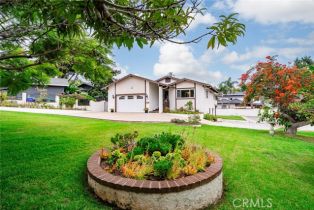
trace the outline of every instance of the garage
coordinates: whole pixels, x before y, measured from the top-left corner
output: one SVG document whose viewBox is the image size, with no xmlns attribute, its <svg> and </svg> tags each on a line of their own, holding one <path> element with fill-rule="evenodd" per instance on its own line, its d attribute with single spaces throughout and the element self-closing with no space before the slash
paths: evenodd
<svg viewBox="0 0 314 210">
<path fill-rule="evenodd" d="M 117 96 L 117 112 L 144 112 L 145 104 L 144 95 L 120 95 L 122 96 Z"/>
</svg>

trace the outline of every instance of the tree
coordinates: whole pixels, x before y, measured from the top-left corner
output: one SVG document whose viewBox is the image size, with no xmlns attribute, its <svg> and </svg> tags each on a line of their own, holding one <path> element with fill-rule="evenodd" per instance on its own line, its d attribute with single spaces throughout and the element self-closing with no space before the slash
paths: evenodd
<svg viewBox="0 0 314 210">
<path fill-rule="evenodd" d="M 0 86 L 6 86 L 11 94 L 15 94 L 21 90 L 25 89 L 34 84 L 43 85 L 49 81 L 49 78 L 55 76 L 72 79 L 80 75 L 94 83 L 98 83 L 107 84 L 112 81 L 112 77 L 116 75 L 119 71 L 112 69 L 115 67 L 111 57 L 111 47 L 100 43 L 96 40 L 85 35 L 80 37 L 67 38 L 65 37 L 61 38 L 54 32 L 50 32 L 40 38 L 29 46 L 33 53 L 42 56 L 38 56 L 36 61 L 26 57 L 17 57 L 6 59 L 1 62 L 1 64 L 7 67 L 0 70 Z M 5 49 L 15 49 L 15 51 L 20 51 L 22 50 L 20 46 L 10 45 Z M 58 47 L 61 49 L 57 51 L 53 50 Z M 24 68 L 25 64 L 29 67 Z M 32 65 L 37 63 L 41 65 Z"/>
<path fill-rule="evenodd" d="M 297 128 L 314 123 L 314 75 L 312 70 L 308 67 L 300 68 L 296 66 L 289 66 L 278 63 L 275 57 L 266 56 L 266 62 L 260 62 L 254 67 L 241 76 L 241 86 L 245 87 L 246 91 L 245 100 L 250 101 L 253 99 L 257 99 L 262 98 L 269 103 L 272 107 L 276 109 L 276 115 L 277 121 L 280 125 L 284 125 L 287 133 L 295 135 L 297 131 Z"/>
<path fill-rule="evenodd" d="M 221 82 L 218 86 L 218 91 L 224 94 L 232 93 L 236 91 L 238 91 L 238 90 L 235 86 L 236 83 L 237 85 L 237 81 L 232 81 L 231 77 L 230 77 L 225 81 Z"/>
<path fill-rule="evenodd" d="M 10 85 L 9 89 L 12 93 L 26 88 L 33 83 L 47 83 L 49 77 L 59 75 L 59 66 L 72 70 L 82 71 L 77 69 L 78 64 L 73 64 L 72 61 L 79 62 L 83 61 L 85 56 L 80 53 L 80 49 L 91 51 L 96 48 L 95 43 L 88 42 L 86 46 L 80 39 L 86 40 L 85 32 L 89 31 L 89 36 L 97 39 L 99 46 L 97 50 L 104 46 L 109 50 L 114 43 L 119 47 L 124 46 L 131 49 L 136 42 L 140 48 L 148 44 L 152 45 L 156 41 L 168 41 L 181 44 L 198 42 L 205 36 L 210 37 L 207 48 L 213 48 L 220 45 L 226 46 L 231 43 L 235 44 L 238 37 L 244 35 L 245 26 L 236 19 L 234 14 L 227 16 L 220 16 L 220 21 L 207 28 L 207 32 L 185 42 L 179 42 L 174 39 L 184 33 L 196 16 L 204 11 L 200 6 L 200 0 L 192 0 L 188 2 L 184 0 L 157 0 L 151 1 L 141 0 L 137 1 L 125 0 L 116 1 L 104 0 L 87 0 L 83 1 L 69 0 L 49 0 L 45 1 L 39 0 L 3 0 L 0 4 L 0 76 L 8 84 L 12 84 L 7 81 L 10 77 L 15 86 Z M 96 79 L 104 68 L 86 68 L 84 73 Z M 85 60 L 83 66 L 87 67 L 90 60 Z M 75 47 L 75 53 L 70 47 Z M 73 59 L 73 54 L 79 56 Z"/>
<path fill-rule="evenodd" d="M 303 56 L 305 57 L 297 58 L 295 59 L 294 64 L 295 65 L 299 68 L 302 68 L 307 67 L 312 69 L 313 71 L 314 69 L 314 62 L 311 58 L 311 56 Z"/>
</svg>

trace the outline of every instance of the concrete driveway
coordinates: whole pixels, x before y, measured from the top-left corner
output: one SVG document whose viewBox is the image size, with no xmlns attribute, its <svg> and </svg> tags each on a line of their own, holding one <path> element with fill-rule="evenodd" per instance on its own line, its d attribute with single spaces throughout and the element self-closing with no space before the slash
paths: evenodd
<svg viewBox="0 0 314 210">
<path fill-rule="evenodd" d="M 72 116 L 79 117 L 99 119 L 107 120 L 120 121 L 143 122 L 170 122 L 174 118 L 183 119 L 187 121 L 188 115 L 165 113 L 118 113 L 98 112 L 73 110 L 46 109 L 19 108 L 11 107 L 0 107 L 0 110 L 6 111 L 25 112 L 32 113 L 51 114 Z M 244 117 L 247 121 L 227 120 L 221 120 L 221 119 L 217 122 L 213 122 L 202 119 L 200 123 L 204 124 L 217 126 L 232 127 L 243 128 L 263 130 L 269 130 L 269 124 L 265 123 L 257 123 L 257 117 Z M 298 130 L 309 131 L 314 131 L 314 126 L 304 126 Z"/>
<path fill-rule="evenodd" d="M 5 111 L 25 112 L 30 113 L 50 114 L 63 115 L 81 117 L 99 119 L 118 121 L 122 121 L 143 122 L 170 122 L 171 119 L 176 118 L 183 119 L 187 119 L 187 115 L 174 114 L 166 113 L 121 113 L 99 112 L 88 111 L 72 110 L 49 109 L 18 108 L 14 107 L 13 107 L 0 107 L 0 110 Z"/>
</svg>

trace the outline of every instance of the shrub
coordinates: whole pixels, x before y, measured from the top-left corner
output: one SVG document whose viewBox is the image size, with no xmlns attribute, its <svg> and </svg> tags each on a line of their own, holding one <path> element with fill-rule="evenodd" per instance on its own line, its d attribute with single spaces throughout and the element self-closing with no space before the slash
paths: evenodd
<svg viewBox="0 0 314 210">
<path fill-rule="evenodd" d="M 136 144 L 140 147 L 144 149 L 143 150 L 148 152 L 149 154 L 153 154 L 153 152 L 158 151 L 160 151 L 162 155 L 164 155 L 174 150 L 176 146 L 182 146 L 184 142 L 183 138 L 179 135 L 168 133 L 162 133 L 151 137 L 145 137 L 139 140 L 140 141 Z"/>
<path fill-rule="evenodd" d="M 75 104 L 76 100 L 76 98 L 68 96 L 63 96 L 61 97 L 60 98 L 60 106 L 64 106 L 63 105 L 67 108 L 73 108 Z"/>
<path fill-rule="evenodd" d="M 171 120 L 172 123 L 182 124 L 186 123 L 186 121 L 182 119 L 174 118 L 172 119 Z"/>
<path fill-rule="evenodd" d="M 144 154 L 144 149 L 141 147 L 137 146 L 133 148 L 134 149 L 128 152 L 128 157 L 131 159 L 133 159 L 134 156 L 135 158 L 135 156 Z"/>
<path fill-rule="evenodd" d="M 160 177 L 166 177 L 168 172 L 171 168 L 173 163 L 169 160 L 164 157 L 160 157 L 160 159 L 154 162 L 154 166 L 153 164 L 154 170 L 154 175 Z"/>
<path fill-rule="evenodd" d="M 175 110 L 171 110 L 170 113 L 183 114 L 199 114 L 200 113 L 199 110 L 194 110 L 196 111 L 184 109 L 183 107 L 180 108 Z"/>
<path fill-rule="evenodd" d="M 188 175 L 192 175 L 197 173 L 197 170 L 195 166 L 191 165 L 186 165 L 188 166 L 184 167 L 184 169 L 183 169 L 185 174 Z"/>
<path fill-rule="evenodd" d="M 117 148 L 119 147 L 125 149 L 127 151 L 131 151 L 133 148 L 135 144 L 135 138 L 139 137 L 138 136 L 138 132 L 136 131 L 132 132 L 134 133 L 129 133 L 121 134 L 117 133 L 114 137 L 111 138 L 111 143 L 113 143 Z"/>
<path fill-rule="evenodd" d="M 8 97 L 6 92 L 0 91 L 0 103 L 2 103 L 2 102 L 7 100 Z"/>
<path fill-rule="evenodd" d="M 185 104 L 185 108 L 186 107 L 188 111 L 192 111 L 193 109 L 193 102 L 191 101 L 189 101 Z"/>
<path fill-rule="evenodd" d="M 201 119 L 200 120 L 200 115 L 196 114 L 192 114 L 194 115 L 190 115 L 188 118 L 188 123 L 191 124 L 199 124 Z"/>
<path fill-rule="evenodd" d="M 185 144 L 185 140 L 179 135 L 165 132 L 149 137 L 144 137 L 135 143 L 135 139 L 138 135 L 137 131 L 133 133 L 117 134 L 110 139 L 113 144 L 112 150 L 103 149 L 100 153 L 100 156 L 104 164 L 102 164 L 103 168 L 110 173 L 119 174 L 125 177 L 140 179 L 175 179 L 184 176 L 191 175 L 203 170 L 214 161 L 211 155 L 204 149 L 198 146 L 187 144 Z"/>
<path fill-rule="evenodd" d="M 7 107 L 18 107 L 19 106 L 17 102 L 13 101 L 5 101 L 7 100 L 3 101 L 0 103 L 0 106 Z"/>
<path fill-rule="evenodd" d="M 213 115 L 209 114 L 204 114 L 204 119 L 211 121 L 217 122 L 215 121 L 217 121 L 217 117 Z"/>
</svg>

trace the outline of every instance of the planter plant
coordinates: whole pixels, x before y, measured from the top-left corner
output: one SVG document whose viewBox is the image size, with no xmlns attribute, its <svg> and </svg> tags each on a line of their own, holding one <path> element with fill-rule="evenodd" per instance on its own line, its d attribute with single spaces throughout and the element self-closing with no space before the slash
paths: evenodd
<svg viewBox="0 0 314 210">
<path fill-rule="evenodd" d="M 138 136 L 137 132 L 134 133 L 118 134 L 111 138 L 112 147 L 108 149 L 102 149 L 100 153 L 101 161 L 101 165 L 104 170 L 112 174 L 134 179 L 159 180 L 171 180 L 195 174 L 200 171 L 204 171 L 210 164 L 214 162 L 214 156 L 210 154 L 207 150 L 197 145 L 187 143 L 184 138 L 180 135 L 169 133 L 162 133 L 151 136 L 143 137 L 137 141 L 135 140 Z"/>
</svg>

